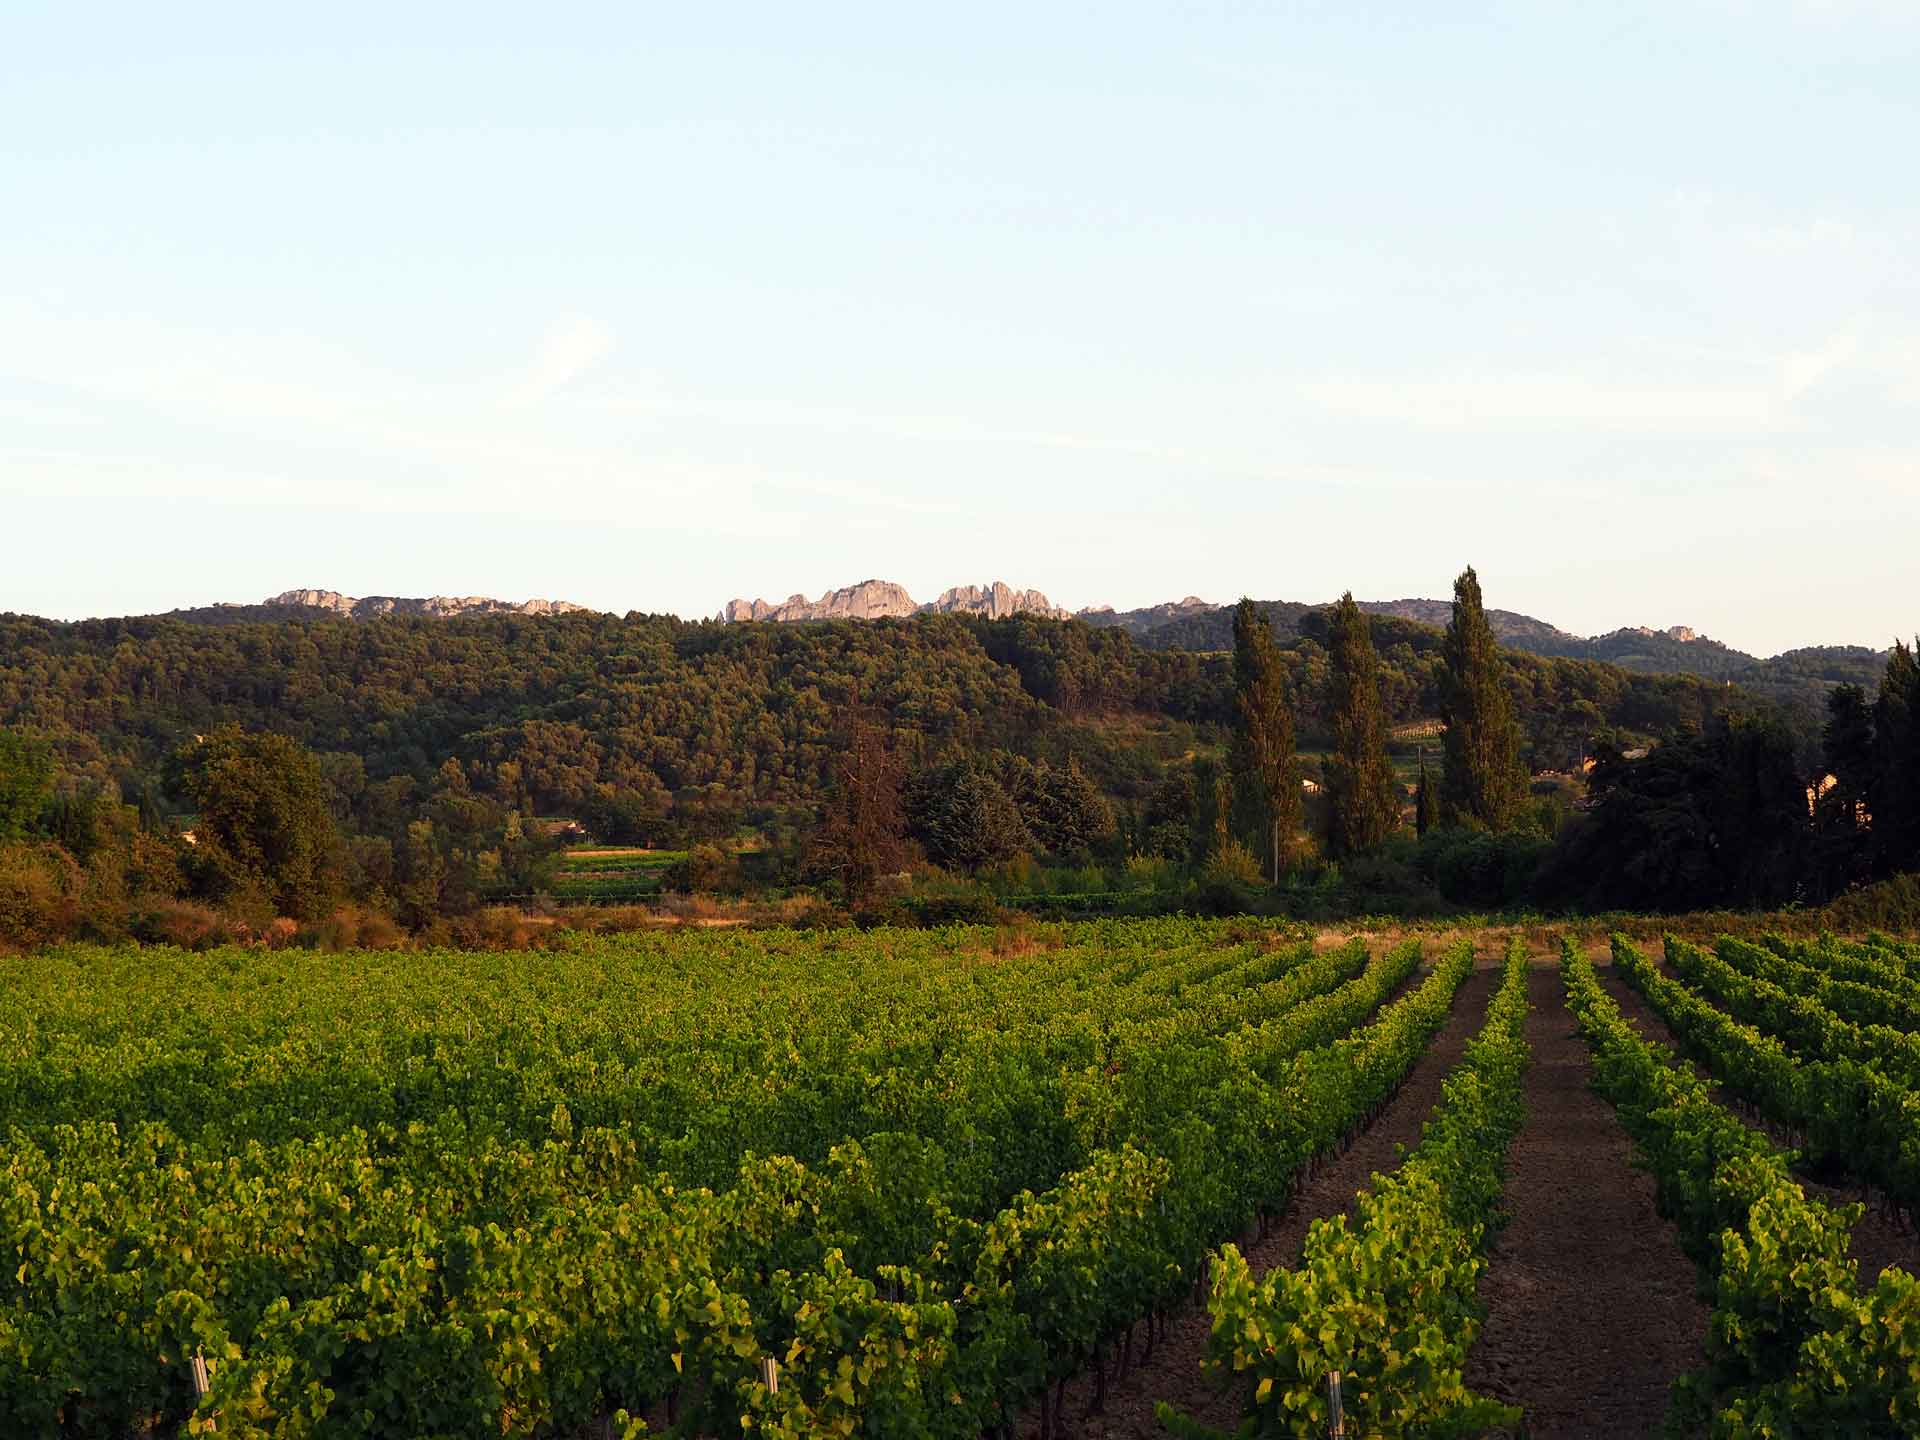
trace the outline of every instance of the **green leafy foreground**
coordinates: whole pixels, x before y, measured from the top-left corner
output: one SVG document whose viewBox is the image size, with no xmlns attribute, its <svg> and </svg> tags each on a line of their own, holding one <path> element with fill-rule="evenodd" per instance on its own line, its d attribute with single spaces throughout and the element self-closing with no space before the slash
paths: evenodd
<svg viewBox="0 0 1920 1440">
<path fill-rule="evenodd" d="M 1595 1058 L 1595 1086 L 1614 1106 L 1657 1180 L 1659 1208 L 1675 1222 L 1682 1244 L 1700 1268 L 1713 1300 L 1705 1369 L 1676 1386 L 1673 1427 L 1732 1440 L 1801 1436 L 1908 1437 L 1920 1431 L 1920 1283 L 1899 1268 L 1886 1269 L 1872 1288 L 1863 1288 L 1847 1247 L 1861 1206 L 1831 1207 L 1808 1198 L 1789 1172 L 1793 1158 L 1711 1100 L 1708 1084 L 1641 1038 L 1599 984 L 1592 965 L 1567 943 L 1561 960 L 1571 1006 Z M 1639 957 L 1616 936 L 1615 954 L 1632 963 Z"/>
<path fill-rule="evenodd" d="M 1475 1296 L 1488 1236 L 1498 1221 L 1506 1150 L 1525 1117 L 1520 1084 L 1530 1053 L 1521 1031 L 1527 1011 L 1525 956 L 1517 937 L 1506 956 L 1504 976 L 1482 1029 L 1448 1079 L 1420 1144 L 1395 1173 L 1376 1177 L 1373 1190 L 1359 1197 L 1351 1224 L 1345 1214 L 1317 1221 L 1307 1233 L 1301 1264 L 1257 1279 L 1236 1247 L 1224 1246 L 1212 1265 L 1210 1365 L 1242 1377 L 1246 1396 L 1240 1437 L 1324 1436 L 1329 1426 L 1328 1372 L 1340 1371 L 1345 1419 L 1354 1434 L 1386 1436 L 1470 1433 L 1518 1419 L 1518 1412 L 1471 1393 L 1463 1380 L 1463 1364 L 1477 1336 L 1482 1312 Z M 1180 1435 L 1213 1434 L 1161 1404 L 1161 1419 Z"/>
</svg>

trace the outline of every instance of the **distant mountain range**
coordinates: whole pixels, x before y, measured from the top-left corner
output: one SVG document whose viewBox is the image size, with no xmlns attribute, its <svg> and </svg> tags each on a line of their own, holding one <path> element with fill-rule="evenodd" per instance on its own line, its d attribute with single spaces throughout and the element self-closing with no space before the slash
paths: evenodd
<svg viewBox="0 0 1920 1440">
<path fill-rule="evenodd" d="M 1513 649 L 1538 655 L 1604 662 L 1642 673 L 1691 675 L 1725 681 L 1808 710 L 1819 706 L 1826 689 L 1837 682 L 1877 686 L 1888 652 L 1860 646 L 1816 646 L 1762 658 L 1726 646 L 1681 625 L 1661 630 L 1631 626 L 1593 637 L 1581 637 L 1530 615 L 1496 609 L 1486 612 L 1498 640 Z M 1000 581 L 949 588 L 933 601 L 920 603 L 897 583 L 874 579 L 828 592 L 815 601 L 797 594 L 780 603 L 736 598 L 714 617 L 726 623 L 898 618 L 927 613 L 971 615 L 994 619 L 1027 614 L 1125 630 L 1147 648 L 1216 651 L 1231 648 L 1233 607 L 1192 597 L 1124 611 L 1103 606 L 1068 612 L 1038 590 L 1014 588 Z M 204 624 L 324 615 L 363 620 L 389 615 L 438 618 L 502 614 L 537 616 L 592 613 L 588 607 L 561 600 L 505 601 L 486 596 L 352 597 L 333 590 L 295 588 L 252 605 L 224 604 L 173 612 L 173 617 Z M 1445 627 L 1451 616 L 1450 601 L 1413 598 L 1360 602 L 1362 610 L 1422 627 Z M 1293 641 L 1315 630 L 1310 618 L 1327 604 L 1268 600 L 1259 604 L 1281 641 Z"/>
<path fill-rule="evenodd" d="M 171 612 L 172 617 L 202 623 L 225 623 L 319 612 L 360 620 L 392 615 L 449 618 L 473 614 L 519 614 L 539 616 L 591 612 L 588 607 L 561 600 L 531 599 L 516 603 L 483 596 L 394 597 L 390 596 L 351 597 L 333 590 L 292 589 L 253 604 L 228 603 Z"/>
<path fill-rule="evenodd" d="M 1629 627 L 1585 638 L 1523 613 L 1494 609 L 1486 612 L 1497 638 L 1509 648 L 1537 655 L 1604 662 L 1642 673 L 1691 675 L 1738 684 L 1756 693 L 1806 708 L 1817 706 L 1828 687 L 1839 682 L 1876 686 L 1888 652 L 1860 646 L 1813 647 L 1764 658 L 1736 650 L 1682 625 L 1661 629 Z M 896 617 L 928 612 L 978 614 L 996 618 L 1025 612 L 1063 619 L 1069 614 L 1037 590 L 1015 590 L 1001 583 L 950 590 L 935 602 L 918 605 L 901 585 L 871 579 L 810 601 L 798 594 L 779 605 L 736 599 L 718 614 L 721 621 L 786 621 Z M 1122 612 L 1103 605 L 1073 612 L 1073 617 L 1092 625 L 1124 629 L 1147 648 L 1216 651 L 1231 648 L 1233 607 L 1190 597 Z M 1412 598 L 1360 602 L 1361 610 L 1427 627 L 1444 627 L 1451 618 L 1451 601 Z M 1278 638 L 1291 641 L 1303 635 L 1307 616 L 1327 608 L 1327 602 L 1259 601 Z"/>
</svg>

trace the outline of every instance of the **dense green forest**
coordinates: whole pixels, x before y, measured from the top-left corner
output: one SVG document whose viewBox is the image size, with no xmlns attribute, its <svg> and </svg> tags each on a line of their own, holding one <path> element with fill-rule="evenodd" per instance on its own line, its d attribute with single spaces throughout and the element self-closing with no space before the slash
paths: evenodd
<svg viewBox="0 0 1920 1440">
<path fill-rule="evenodd" d="M 1433 767 L 1432 828 L 1483 835 L 1443 889 L 1474 903 L 1508 902 L 1537 888 L 1545 848 L 1589 805 L 1597 816 L 1581 839 L 1589 862 L 1604 849 L 1605 798 L 1631 788 L 1629 763 L 1665 738 L 1766 734 L 1769 764 L 1797 797 L 1830 748 L 1802 714 L 1725 681 L 1631 671 L 1605 662 L 1496 649 L 1488 631 L 1477 661 L 1502 698 L 1514 776 L 1491 806 L 1463 807 L 1442 737 L 1462 734 L 1454 632 L 1395 617 L 1303 608 L 1274 624 L 1248 603 L 1219 651 L 1154 648 L 1119 628 L 1026 616 L 728 625 L 638 614 L 351 619 L 247 613 L 66 623 L 0 616 L 0 787 L 24 796 L 0 837 L 41 845 L 81 870 L 117 867 L 123 886 L 306 917 L 349 894 L 413 925 L 543 885 L 555 847 L 546 822 L 564 816 L 601 841 L 707 850 L 682 883 L 796 885 L 821 878 L 808 854 L 845 774 L 849 716 L 868 717 L 903 785 L 899 811 L 926 860 L 971 875 L 1023 853 L 1062 863 L 1159 859 L 1233 881 L 1286 878 L 1343 855 L 1351 869 L 1430 814 L 1416 802 L 1415 771 Z M 1249 685 L 1286 714 L 1286 755 L 1270 755 L 1257 785 L 1247 765 Z M 1381 755 L 1342 758 L 1362 690 Z M 1323 786 L 1397 812 L 1349 833 L 1346 799 L 1311 799 Z M 260 880 L 282 841 L 312 875 L 289 885 Z M 1875 865 L 1841 854 L 1820 873 L 1828 890 L 1870 874 Z M 1607 900 L 1636 898 L 1608 869 L 1610 888 L 1557 883 Z M 1740 887 L 1693 885 L 1696 899 L 1725 900 Z M 1736 898 L 1773 903 L 1779 886 L 1749 887 Z M 1603 759 L 1590 797 L 1581 773 L 1593 755 Z M 1527 836 L 1490 854 L 1486 835 Z M 1364 682 L 1350 668 L 1364 641 Z"/>
<path fill-rule="evenodd" d="M 1854 645 L 1807 647 L 1763 659 L 1704 637 L 1685 639 L 1660 631 L 1625 629 L 1590 638 L 1568 634 L 1531 617 L 1503 611 L 1488 612 L 1495 635 L 1508 650 L 1545 658 L 1597 661 L 1638 674 L 1690 676 L 1709 681 L 1730 682 L 1753 695 L 1777 702 L 1803 741 L 1818 733 L 1828 691 L 1836 684 L 1876 685 L 1888 653 Z M 1097 623 L 1125 627 L 1144 648 L 1159 650 L 1219 650 L 1232 645 L 1232 609 L 1210 606 L 1164 620 L 1143 611 L 1099 618 Z M 1283 642 L 1315 632 L 1328 608 L 1284 601 L 1265 601 L 1257 608 Z M 1445 609 L 1437 602 L 1408 601 L 1363 605 L 1376 622 L 1428 628 L 1389 612 L 1410 609 L 1424 619 Z"/>
<path fill-rule="evenodd" d="M 668 617 L 579 615 L 542 618 L 311 620 L 205 625 L 160 618 L 64 623 L 0 616 L 0 722 L 49 740 L 64 774 L 115 785 L 131 799 L 157 785 L 166 756 L 190 736 L 228 723 L 287 735 L 345 767 L 352 756 L 371 786 L 403 779 L 424 790 L 448 758 L 458 759 L 477 788 L 547 813 L 577 814 L 608 839 L 708 834 L 751 807 L 815 804 L 833 755 L 836 709 L 852 701 L 881 707 L 921 755 L 1001 749 L 1035 758 L 1073 756 L 1123 799 L 1154 778 L 1163 756 L 1142 739 L 1141 721 L 1191 749 L 1194 734 L 1233 725 L 1233 679 L 1228 655 L 1145 649 L 1122 632 L 1029 617 L 995 621 L 939 616 L 795 625 L 688 623 Z M 1649 737 L 1678 726 L 1698 726 L 1747 697 L 1691 677 L 1638 675 L 1600 664 L 1509 654 L 1518 711 L 1533 768 L 1563 768 L 1607 728 Z M 1387 723 L 1400 726 L 1438 715 L 1441 631 L 1379 617 L 1372 622 Z M 1315 613 L 1281 647 L 1306 749 L 1328 736 L 1326 616 Z"/>
</svg>

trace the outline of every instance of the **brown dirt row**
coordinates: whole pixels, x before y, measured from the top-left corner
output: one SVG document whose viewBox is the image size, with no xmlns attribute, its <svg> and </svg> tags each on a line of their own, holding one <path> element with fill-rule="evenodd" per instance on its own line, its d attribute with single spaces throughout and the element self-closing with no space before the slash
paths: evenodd
<svg viewBox="0 0 1920 1440">
<path fill-rule="evenodd" d="M 1273 1223 L 1264 1239 L 1240 1246 L 1256 1273 L 1297 1262 L 1307 1230 L 1314 1220 L 1346 1211 L 1376 1171 L 1389 1170 L 1399 1163 L 1400 1149 L 1418 1144 L 1423 1123 L 1440 1097 L 1442 1082 L 1482 1023 L 1499 973 L 1492 968 L 1476 968 L 1461 985 L 1448 1018 L 1380 1115 L 1343 1153 L 1329 1159 L 1299 1187 L 1286 1213 Z M 1123 1381 L 1109 1376 L 1104 1414 L 1087 1414 L 1094 1390 L 1092 1374 L 1082 1374 L 1066 1386 L 1066 1433 L 1078 1440 L 1163 1440 L 1166 1433 L 1155 1416 L 1155 1403 L 1163 1399 L 1203 1423 L 1230 1431 L 1238 1425 L 1240 1395 L 1236 1386 L 1223 1388 L 1202 1370 L 1210 1329 L 1210 1317 L 1204 1303 L 1185 1306 L 1170 1316 L 1148 1364 L 1136 1364 Z M 1022 1422 L 1019 1433 L 1026 1438 L 1038 1436 L 1038 1408 Z"/>
<path fill-rule="evenodd" d="M 1809 1195 L 1833 1206 L 1860 1202 L 1867 1208 L 1852 1232 L 1850 1254 L 1859 1264 L 1862 1283 L 1870 1288 L 1884 1268 L 1894 1265 L 1920 1275 L 1920 1235 L 1885 1216 L 1869 1188 L 1811 1176 L 1804 1167 L 1796 1167 L 1795 1177 Z M 1596 967 L 1600 981 L 1646 1038 L 1665 1045 L 1685 1059 L 1669 1027 L 1626 980 L 1608 964 Z M 1704 1068 L 1687 1061 L 1697 1073 L 1714 1085 L 1718 1098 L 1746 1122 L 1784 1146 L 1793 1142 L 1779 1126 L 1767 1123 L 1744 1109 Z"/>
<path fill-rule="evenodd" d="M 1702 1362 L 1707 1313 L 1696 1292 L 1695 1271 L 1670 1227 L 1655 1211 L 1653 1179 L 1632 1164 L 1633 1146 L 1610 1106 L 1591 1090 L 1589 1051 L 1576 1032 L 1556 968 L 1536 964 L 1530 975 L 1526 1035 L 1533 1057 L 1525 1082 L 1528 1117 L 1509 1152 L 1504 1205 L 1510 1220 L 1492 1245 L 1478 1292 L 1488 1316 L 1465 1369 L 1468 1386 L 1525 1411 L 1523 1433 L 1533 1439 L 1644 1436 L 1656 1432 L 1665 1414 L 1672 1380 Z"/>
</svg>

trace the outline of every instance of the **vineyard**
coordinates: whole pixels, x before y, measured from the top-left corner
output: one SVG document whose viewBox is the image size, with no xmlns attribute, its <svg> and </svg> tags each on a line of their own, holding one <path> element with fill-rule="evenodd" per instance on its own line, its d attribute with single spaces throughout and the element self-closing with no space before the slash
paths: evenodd
<svg viewBox="0 0 1920 1440">
<path fill-rule="evenodd" d="M 1617 938 L 1609 954 L 1545 950 L 1504 933 L 1387 941 L 1313 939 L 1248 923 L 1164 918 L 1013 930 L 697 931 L 586 939 L 548 953 L 188 951 L 73 946 L 0 962 L 0 1434 L 27 1436 L 1081 1436 L 1165 1434 L 1353 1435 L 1649 1433 L 1666 1411 L 1695 1433 L 1900 1435 L 1920 1432 L 1920 1308 L 1910 1238 L 1920 1178 L 1920 947 L 1885 941 L 1667 943 L 1658 960 Z"/>
</svg>

